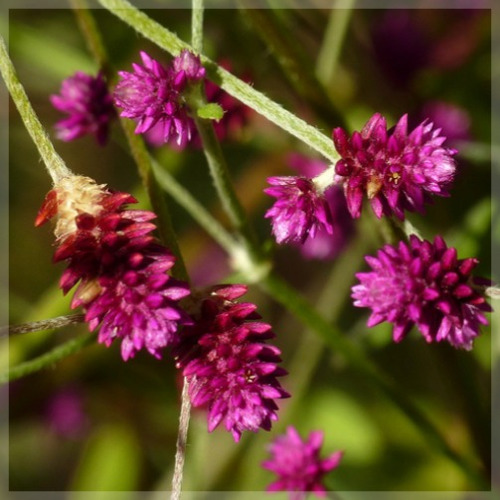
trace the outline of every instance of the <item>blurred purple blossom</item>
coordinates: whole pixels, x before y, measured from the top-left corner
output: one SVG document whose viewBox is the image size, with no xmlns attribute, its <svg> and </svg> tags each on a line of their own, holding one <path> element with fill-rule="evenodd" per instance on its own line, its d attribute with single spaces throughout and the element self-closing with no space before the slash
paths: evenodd
<svg viewBox="0 0 500 500">
<path fill-rule="evenodd" d="M 319 456 L 323 442 L 323 433 L 319 431 L 314 431 L 309 434 L 307 440 L 303 441 L 294 426 L 289 426 L 285 434 L 277 437 L 269 447 L 271 457 L 262 463 L 263 468 L 275 473 L 279 478 L 268 486 L 267 491 L 288 491 L 290 500 L 304 500 L 310 491 L 320 497 L 326 497 L 326 489 L 323 483 L 323 477 L 338 466 L 343 455 L 343 451 L 338 451 L 323 459 Z"/>
</svg>

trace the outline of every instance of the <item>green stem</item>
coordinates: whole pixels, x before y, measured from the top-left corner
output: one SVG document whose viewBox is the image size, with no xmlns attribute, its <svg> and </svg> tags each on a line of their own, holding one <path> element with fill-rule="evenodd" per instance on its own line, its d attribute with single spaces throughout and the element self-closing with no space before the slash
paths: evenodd
<svg viewBox="0 0 500 500">
<path fill-rule="evenodd" d="M 183 259 L 170 215 L 163 192 L 157 182 L 153 173 L 149 154 L 142 138 L 134 132 L 135 126 L 131 120 L 120 118 L 120 122 L 139 172 L 142 181 L 158 219 L 157 225 L 162 243 L 166 245 L 176 257 L 176 262 L 172 270 L 172 275 L 188 282 L 188 273 Z M 85 0 L 71 0 L 77 21 L 90 51 L 101 67 L 107 68 L 108 73 L 111 73 L 111 66 L 107 52 L 94 19 L 88 8 Z"/>
<path fill-rule="evenodd" d="M 0 70 L 9 92 L 19 112 L 27 130 L 38 150 L 54 183 L 56 183 L 65 177 L 73 175 L 55 149 L 47 133 L 40 122 L 16 73 L 7 51 L 3 37 L 0 36 Z"/>
<path fill-rule="evenodd" d="M 208 163 L 211 176 L 224 209 L 236 231 L 242 235 L 245 241 L 249 242 L 251 249 L 256 249 L 256 238 L 250 226 L 246 213 L 238 199 L 231 180 L 225 159 L 211 122 L 200 118 L 195 118 L 195 122 L 202 141 L 204 153 Z"/>
<path fill-rule="evenodd" d="M 324 87 L 310 70 L 309 55 L 304 52 L 301 45 L 296 43 L 296 39 L 291 39 L 293 34 L 279 23 L 275 11 L 268 9 L 255 9 L 249 0 L 239 0 L 244 7 L 241 12 L 250 22 L 253 28 L 266 44 L 273 54 L 287 79 L 300 97 L 309 103 L 319 117 L 327 124 L 334 123 L 338 126 L 345 127 L 345 122 L 327 93 Z"/>
<path fill-rule="evenodd" d="M 205 56 L 201 55 L 201 60 L 207 71 L 207 75 L 214 83 L 222 88 L 227 92 L 247 105 L 324 156 L 328 161 L 333 162 L 337 161 L 339 157 L 329 136 L 325 135 L 314 127 L 308 124 L 276 103 L 254 88 L 236 77 Z M 182 49 L 194 51 L 193 47 L 181 40 L 174 34 L 135 8 L 125 0 L 99 0 L 100 4 L 144 36 L 171 54 L 177 56 Z"/>
<path fill-rule="evenodd" d="M 333 82 L 339 59 L 342 47 L 355 4 L 355 0 L 349 0 L 342 3 L 342 8 L 332 8 L 320 52 L 317 59 L 316 68 L 316 73 L 320 81 L 326 86 L 330 86 Z"/>
<path fill-rule="evenodd" d="M 95 342 L 95 334 L 86 334 L 69 341 L 34 359 L 17 365 L 5 372 L 0 374 L 0 384 L 4 384 L 11 381 L 21 378 L 51 366 L 55 363 L 81 350 L 82 348 Z"/>
<path fill-rule="evenodd" d="M 189 191 L 182 186 L 172 175 L 155 160 L 151 157 L 152 166 L 157 180 L 159 184 L 179 205 L 183 207 L 204 230 L 223 248 L 231 255 L 235 254 L 237 244 L 235 239 L 229 233 L 205 208 L 205 207 L 194 198 Z"/>
<path fill-rule="evenodd" d="M 203 0 L 192 0 L 192 20 L 191 24 L 192 32 L 191 42 L 194 50 L 197 54 L 201 54 L 203 51 L 203 27 L 204 9 Z"/>
</svg>

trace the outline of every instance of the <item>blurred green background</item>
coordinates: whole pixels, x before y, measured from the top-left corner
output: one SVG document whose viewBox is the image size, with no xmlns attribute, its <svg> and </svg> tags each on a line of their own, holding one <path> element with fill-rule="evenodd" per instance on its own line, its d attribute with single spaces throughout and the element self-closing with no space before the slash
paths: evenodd
<svg viewBox="0 0 500 500">
<path fill-rule="evenodd" d="M 457 178 L 450 199 L 437 199 L 424 216 L 409 216 L 428 239 L 439 233 L 458 248 L 459 257 L 477 256 L 481 261 L 477 274 L 491 276 L 490 122 L 491 36 L 489 11 L 438 10 L 385 11 L 304 9 L 255 11 L 206 10 L 205 53 L 214 60 L 230 59 L 234 74 L 247 76 L 255 87 L 328 134 L 338 125 L 358 130 L 375 111 L 383 113 L 392 125 L 405 112 L 417 124 L 427 104 L 438 101 L 461 108 L 468 120 L 467 135 L 453 144 L 459 149 Z M 95 344 L 51 368 L 10 384 L 10 490 L 75 490 L 167 491 L 171 481 L 179 407 L 179 378 L 167 353 L 161 362 L 142 352 L 126 364 L 121 361 L 117 344 L 108 349 Z M 325 432 L 324 454 L 345 449 L 342 465 L 327 478 L 328 488 L 349 491 L 405 490 L 460 491 L 474 488 L 456 466 L 438 453 L 406 417 L 384 396 L 280 306 L 253 286 L 248 295 L 277 333 L 276 343 L 283 351 L 283 366 L 291 373 L 281 382 L 293 397 L 281 404 L 280 420 L 269 434 L 246 435 L 238 445 L 223 429 L 207 434 L 205 413 L 194 410 L 188 446 L 184 485 L 186 490 L 264 490 L 273 476 L 260 468 L 270 440 L 292 423 L 304 436 L 315 428 Z M 428 345 L 416 331 L 398 346 L 392 343 L 388 325 L 366 329 L 367 311 L 353 308 L 349 295 L 355 272 L 364 268 L 362 255 L 375 252 L 381 241 L 370 213 L 366 210 L 346 251 L 333 261 L 304 261 L 297 249 L 284 247 L 273 249 L 276 268 L 392 376 L 435 423 L 455 449 L 488 474 L 490 463 L 491 420 L 490 409 L 492 334 L 486 327 L 471 352 L 460 352 L 447 345 Z M 66 144 L 54 138 L 53 125 L 61 116 L 50 104 L 48 95 L 58 93 L 61 81 L 79 69 L 95 74 L 98 69 L 90 57 L 71 10 L 10 10 L 9 14 L 10 54 L 34 107 L 68 166 L 75 172 L 133 194 L 147 207 L 148 203 L 118 123 L 114 122 L 110 143 L 101 149 L 91 136 Z M 34 229 L 33 222 L 40 204 L 52 185 L 12 103 L 10 110 L 10 322 L 15 324 L 69 313 L 69 298 L 63 298 L 56 284 L 64 266 L 52 265 L 53 237 L 49 227 Z M 262 193 L 268 176 L 290 174 L 286 156 L 293 151 L 312 154 L 290 136 L 254 114 L 238 140 L 223 145 L 236 188 L 262 239 L 271 242 L 269 223 L 262 217 L 272 201 Z M 189 271 L 201 282 L 223 282 L 230 271 L 225 256 L 181 208 L 168 199 Z M 167 146 L 152 152 L 189 190 L 226 224 L 209 178 L 203 154 L 198 150 L 174 151 Z M 171 59 L 109 13 L 93 10 L 115 68 L 128 71 L 142 49 L 164 63 Z M 33 358 L 87 328 L 81 325 L 50 333 L 36 333 L 10 340 L 11 364 Z M 187 41 L 190 36 L 190 10 L 158 9 L 146 13 Z"/>
</svg>

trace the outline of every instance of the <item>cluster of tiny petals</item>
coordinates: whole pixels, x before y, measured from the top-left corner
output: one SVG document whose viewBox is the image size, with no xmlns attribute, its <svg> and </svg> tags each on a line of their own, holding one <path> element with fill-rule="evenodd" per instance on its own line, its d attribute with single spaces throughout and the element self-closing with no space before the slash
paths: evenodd
<svg viewBox="0 0 500 500">
<path fill-rule="evenodd" d="M 269 431 L 273 421 L 277 420 L 277 406 L 275 400 L 289 396 L 276 379 L 287 372 L 278 366 L 280 353 L 276 347 L 266 344 L 266 340 L 275 337 L 270 325 L 261 321 L 254 304 L 235 301 L 246 293 L 246 287 L 242 285 L 222 285 L 213 288 L 201 300 L 199 313 L 195 324 L 184 328 L 181 334 L 180 342 L 174 353 L 177 360 L 177 365 L 189 381 L 189 396 L 194 407 L 205 407 L 208 411 L 208 431 L 212 431 L 222 422 L 227 431 L 231 432 L 235 441 L 239 441 L 242 432 L 246 430 L 256 432 L 261 428 Z"/>
<path fill-rule="evenodd" d="M 409 243 L 401 242 L 396 246 L 387 245 L 379 250 L 376 257 L 367 256 L 366 260 L 373 271 L 356 274 L 360 284 L 354 286 L 352 296 L 355 300 L 354 305 L 358 307 L 367 307 L 373 310 L 368 322 L 369 328 L 383 321 L 394 323 L 393 338 L 397 343 L 404 338 L 414 324 L 428 342 L 446 341 L 458 348 L 471 349 L 474 339 L 478 336 L 480 326 L 488 323 L 484 313 L 492 310 L 486 300 L 481 288 L 474 285 L 485 282 L 481 279 L 472 277 L 471 273 L 478 262 L 476 258 L 457 259 L 457 252 L 453 247 L 448 248 L 442 237 L 437 236 L 432 243 L 412 235 Z"/>
<path fill-rule="evenodd" d="M 120 116 L 137 120 L 136 134 L 145 133 L 155 127 L 160 131 L 164 142 L 174 141 L 182 148 L 191 138 L 191 123 L 182 93 L 188 83 L 195 83 L 204 77 L 205 71 L 200 62 L 199 58 L 187 51 L 182 51 L 180 55 L 174 59 L 173 66 L 165 67 L 144 52 L 140 52 L 143 66 L 133 63 L 133 73 L 122 71 L 118 73 L 122 79 L 115 88 L 114 95 L 115 104 L 122 109 Z"/>
<path fill-rule="evenodd" d="M 360 217 L 363 198 L 367 196 L 374 212 L 379 219 L 383 215 L 394 215 L 403 220 L 405 210 L 423 213 L 425 204 L 432 201 L 431 195 L 449 196 L 449 189 L 454 178 L 456 166 L 453 157 L 457 151 L 442 146 L 445 140 L 439 128 L 435 128 L 431 122 L 425 121 L 408 134 L 408 119 L 406 114 L 401 118 L 392 132 L 388 132 L 385 118 L 377 113 L 367 123 L 361 132 L 354 132 L 350 138 L 342 128 L 333 129 L 333 138 L 335 146 L 342 159 L 335 164 L 336 180 L 342 184 L 350 213 L 355 218 Z"/>
<path fill-rule="evenodd" d="M 272 219 L 272 230 L 277 242 L 282 243 L 295 242 L 304 243 L 308 237 L 314 238 L 320 228 L 331 235 L 333 231 L 330 209 L 324 194 L 319 192 L 312 179 L 301 176 L 268 177 L 267 181 L 272 186 L 263 190 L 265 193 L 277 199 L 274 204 L 266 213 L 264 217 Z"/>
<path fill-rule="evenodd" d="M 112 96 L 109 94 L 106 82 L 101 72 L 95 77 L 79 71 L 62 82 L 60 94 L 50 96 L 51 103 L 58 110 L 69 116 L 61 120 L 56 124 L 57 137 L 64 141 L 71 141 L 88 134 L 94 134 L 99 145 L 104 145 L 107 141 L 109 130 L 109 123 L 115 115 Z"/>
<path fill-rule="evenodd" d="M 261 464 L 264 468 L 277 474 L 278 479 L 269 485 L 267 491 L 289 491 L 291 500 L 304 500 L 310 491 L 320 497 L 326 497 L 326 489 L 322 482 L 324 475 L 334 469 L 339 465 L 344 452 L 338 451 L 323 460 L 320 456 L 320 452 L 323 441 L 323 433 L 319 431 L 314 431 L 310 433 L 307 440 L 303 441 L 296 429 L 290 425 L 284 435 L 278 436 L 269 448 L 272 457 Z"/>
<path fill-rule="evenodd" d="M 127 360 L 135 355 L 136 351 L 145 348 L 156 357 L 160 357 L 162 348 L 176 344 L 178 337 L 177 330 L 180 325 L 191 323 L 190 317 L 178 306 L 178 301 L 190 293 L 187 284 L 173 279 L 166 272 L 174 265 L 174 256 L 151 235 L 156 226 L 150 221 L 157 216 L 150 211 L 124 209 L 124 205 L 137 202 L 130 194 L 117 192 L 112 193 L 88 178 L 72 175 L 55 185 L 42 206 L 35 223 L 40 225 L 57 215 L 56 235 L 58 247 L 54 255 L 54 262 L 67 261 L 68 266 L 61 276 L 60 286 L 65 294 L 77 285 L 72 302 L 72 308 L 82 306 L 86 313 L 85 317 L 91 331 L 100 326 L 98 341 L 108 346 L 116 339 L 121 339 L 122 359 Z"/>
</svg>

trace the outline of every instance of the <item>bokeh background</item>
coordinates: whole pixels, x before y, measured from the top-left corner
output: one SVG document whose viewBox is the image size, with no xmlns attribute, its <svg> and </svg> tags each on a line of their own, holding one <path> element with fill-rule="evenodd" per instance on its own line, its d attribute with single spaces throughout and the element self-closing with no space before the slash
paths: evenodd
<svg viewBox="0 0 500 500">
<path fill-rule="evenodd" d="M 478 275 L 491 276 L 490 128 L 491 118 L 491 19 L 489 10 L 312 10 L 207 10 L 205 22 L 205 52 L 211 59 L 230 61 L 234 73 L 329 135 L 336 125 L 358 130 L 374 112 L 383 112 L 391 125 L 406 112 L 414 125 L 430 115 L 450 136 L 449 146 L 458 148 L 458 174 L 450 199 L 437 199 L 424 216 L 409 217 L 427 239 L 441 233 L 462 257 L 479 257 Z M 161 362 L 142 352 L 126 364 L 121 360 L 118 347 L 92 346 L 46 370 L 9 384 L 9 471 L 10 491 L 102 490 L 159 491 L 170 488 L 178 420 L 180 381 L 168 353 Z M 325 432 L 324 454 L 345 449 L 342 465 L 326 479 L 333 490 L 372 491 L 468 490 L 474 488 L 454 464 L 439 454 L 398 408 L 286 311 L 253 285 L 248 295 L 277 333 L 276 343 L 283 351 L 283 365 L 290 373 L 282 382 L 293 397 L 281 404 L 280 419 L 271 432 L 245 436 L 238 445 L 223 429 L 207 434 L 205 413 L 193 411 L 185 471 L 185 490 L 264 490 L 274 477 L 260 467 L 270 440 L 292 423 L 304 435 L 316 428 Z M 372 253 L 383 243 L 374 219 L 366 209 L 341 253 L 331 260 L 305 259 L 296 247 L 272 247 L 269 222 L 262 217 L 273 201 L 262 193 L 268 176 L 292 174 L 289 153 L 315 156 L 298 141 L 252 112 L 246 124 L 223 146 L 237 190 L 261 238 L 273 254 L 276 269 L 394 378 L 440 429 L 455 448 L 488 474 L 490 464 L 491 422 L 491 364 L 499 352 L 487 327 L 471 352 L 460 352 L 447 345 L 427 345 L 416 330 L 399 346 L 392 343 L 388 325 L 366 329 L 367 311 L 353 308 L 349 295 L 355 272 L 364 269 L 363 254 Z M 71 10 L 9 10 L 10 53 L 22 83 L 62 157 L 73 171 L 134 194 L 145 208 L 149 205 L 118 122 L 113 123 L 110 143 L 102 149 L 91 136 L 67 144 L 55 139 L 53 125 L 62 116 L 50 106 L 49 95 L 58 93 L 61 81 L 78 70 L 95 74 L 98 69 L 90 56 Z M 34 229 L 33 222 L 44 196 L 51 188 L 49 177 L 14 108 L 10 102 L 10 320 L 12 324 L 69 314 L 69 299 L 63 297 L 56 284 L 64 266 L 51 264 L 53 237 L 49 227 Z M 168 202 L 189 272 L 199 286 L 232 279 L 226 256 L 174 201 Z M 200 149 L 177 151 L 167 146 L 150 150 L 210 211 L 226 224 Z M 129 70 L 141 50 L 166 63 L 171 58 L 109 13 L 97 9 L 94 13 L 115 68 Z M 30 359 L 87 330 L 84 324 L 50 332 L 32 334 L 10 340 L 11 365 Z M 156 9 L 146 13 L 187 41 L 190 36 L 190 10 Z"/>
</svg>

